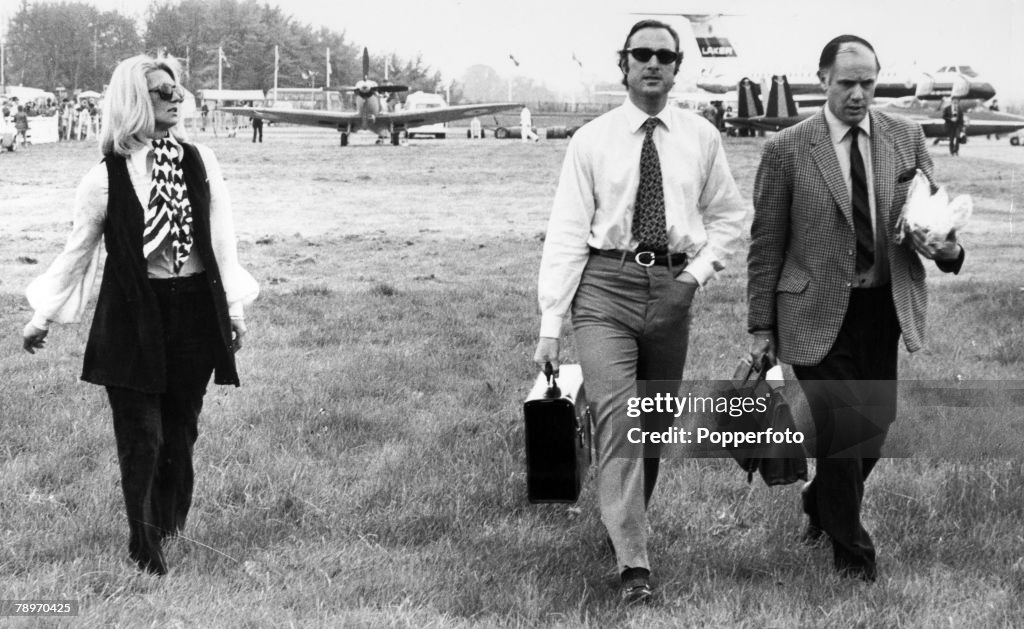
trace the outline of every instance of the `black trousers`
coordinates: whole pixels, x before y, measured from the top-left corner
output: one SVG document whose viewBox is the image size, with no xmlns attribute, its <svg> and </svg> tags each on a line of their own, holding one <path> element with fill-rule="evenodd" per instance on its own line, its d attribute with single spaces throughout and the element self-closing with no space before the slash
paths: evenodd
<svg viewBox="0 0 1024 629">
<path fill-rule="evenodd" d="M 182 530 L 191 505 L 194 479 L 192 460 L 193 448 L 198 436 L 198 421 L 204 397 L 215 363 L 215 345 L 218 341 L 217 319 L 205 274 L 183 278 L 150 281 L 160 304 L 167 364 L 165 393 L 155 394 L 118 387 L 106 387 L 112 411 L 125 505 L 129 524 L 129 555 L 143 570 L 165 575 L 167 568 L 161 549 L 161 540 Z"/>
<path fill-rule="evenodd" d="M 846 315 L 834 345 L 822 361 L 815 366 L 794 366 L 794 371 L 807 397 L 816 432 L 815 453 L 817 463 L 815 476 L 806 491 L 804 508 L 813 524 L 823 529 L 832 541 L 835 569 L 874 580 L 876 572 L 876 553 L 871 537 L 862 525 L 860 516 L 865 482 L 878 460 L 888 429 L 895 419 L 897 396 L 896 380 L 900 328 L 889 284 L 881 287 L 853 290 Z"/>
</svg>

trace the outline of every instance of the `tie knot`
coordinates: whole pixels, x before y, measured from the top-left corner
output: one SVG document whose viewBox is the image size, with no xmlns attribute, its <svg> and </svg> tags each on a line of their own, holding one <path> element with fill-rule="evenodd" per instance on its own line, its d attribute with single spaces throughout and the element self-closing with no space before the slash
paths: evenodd
<svg viewBox="0 0 1024 629">
<path fill-rule="evenodd" d="M 849 130 L 849 135 L 853 141 L 856 141 L 858 137 L 861 130 L 859 126 L 851 126 Z"/>
<path fill-rule="evenodd" d="M 646 133 L 650 135 L 656 127 L 660 124 L 660 120 L 655 117 L 650 117 L 643 123 L 643 127 Z"/>
</svg>

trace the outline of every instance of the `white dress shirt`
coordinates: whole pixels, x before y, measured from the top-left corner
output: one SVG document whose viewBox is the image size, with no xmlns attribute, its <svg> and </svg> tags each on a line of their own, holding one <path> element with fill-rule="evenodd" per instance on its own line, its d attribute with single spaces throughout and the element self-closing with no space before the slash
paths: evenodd
<svg viewBox="0 0 1024 629">
<path fill-rule="evenodd" d="M 540 336 L 558 337 L 577 288 L 591 248 L 633 250 L 640 245 L 631 233 L 634 205 L 640 177 L 639 161 L 645 135 L 642 126 L 649 116 L 627 99 L 624 104 L 581 127 L 571 139 L 563 165 L 546 236 L 539 277 L 539 303 L 542 317 Z M 686 269 L 702 286 L 724 266 L 724 260 L 737 249 L 741 236 L 746 212 L 726 160 L 720 134 L 705 118 L 670 105 L 656 115 L 661 122 L 652 135 L 661 166 L 670 252 L 689 255 Z"/>
<path fill-rule="evenodd" d="M 68 323 L 80 321 L 91 294 L 99 265 L 108 200 L 108 178 L 106 164 L 101 162 L 88 172 L 77 188 L 74 205 L 72 230 L 64 249 L 41 276 L 32 281 L 26 290 L 28 301 L 35 311 L 31 325 L 46 330 L 51 322 Z M 238 263 L 236 238 L 232 218 L 230 197 L 217 159 L 209 148 L 196 144 L 203 161 L 210 188 L 210 217 L 212 242 L 232 320 L 244 318 L 244 305 L 252 302 L 258 294 L 258 284 Z M 125 161 L 133 189 L 143 209 L 149 204 L 154 159 L 151 144 L 134 151 Z M 147 258 L 147 275 L 152 278 L 174 277 L 168 245 Z M 195 246 L 179 275 L 189 275 L 203 271 L 202 261 Z"/>
</svg>

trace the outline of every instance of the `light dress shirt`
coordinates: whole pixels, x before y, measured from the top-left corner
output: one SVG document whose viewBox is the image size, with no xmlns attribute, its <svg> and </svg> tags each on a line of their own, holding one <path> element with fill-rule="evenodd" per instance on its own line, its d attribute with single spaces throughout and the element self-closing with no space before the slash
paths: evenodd
<svg viewBox="0 0 1024 629">
<path fill-rule="evenodd" d="M 861 131 L 858 140 L 858 146 L 864 163 L 874 241 L 874 262 L 871 267 L 855 275 L 853 286 L 859 288 L 865 288 L 883 285 L 889 280 L 888 257 L 886 253 L 887 243 L 884 232 L 878 229 L 871 145 L 870 112 L 857 125 Z M 852 194 L 850 125 L 838 119 L 826 105 L 824 111 L 830 137 L 848 191 Z"/>
<path fill-rule="evenodd" d="M 72 230 L 64 249 L 41 276 L 32 281 L 26 290 L 28 301 L 35 311 L 31 324 L 40 329 L 48 329 L 50 322 L 68 323 L 80 321 L 93 289 L 100 259 L 108 199 L 108 178 L 106 165 L 101 162 L 92 168 L 79 184 L 75 195 Z M 219 164 L 213 152 L 205 146 L 196 144 L 206 169 L 210 192 L 210 219 L 212 244 L 226 295 L 231 319 L 240 321 L 244 316 L 244 306 L 255 299 L 259 290 L 255 279 L 239 265 L 230 198 Z M 133 189 L 142 208 L 148 207 L 154 159 L 151 143 L 129 154 L 126 164 Z M 171 260 L 170 242 L 147 258 L 147 275 L 152 278 L 175 278 Z M 178 276 L 186 276 L 205 270 L 197 248 L 194 244 L 193 250 Z"/>
<path fill-rule="evenodd" d="M 650 117 L 627 99 L 623 105 L 582 126 L 570 141 L 557 188 L 542 257 L 538 291 L 541 316 L 541 336 L 558 338 L 592 248 L 602 249 L 635 250 L 641 244 L 632 236 L 632 221 L 640 174 L 639 163 L 644 137 L 643 123 Z M 670 253 L 687 253 L 689 260 L 685 269 L 703 286 L 717 271 L 724 269 L 724 260 L 739 247 L 746 210 L 728 166 L 719 131 L 704 118 L 674 106 L 668 106 L 656 115 L 661 122 L 652 135 L 661 165 Z"/>
</svg>

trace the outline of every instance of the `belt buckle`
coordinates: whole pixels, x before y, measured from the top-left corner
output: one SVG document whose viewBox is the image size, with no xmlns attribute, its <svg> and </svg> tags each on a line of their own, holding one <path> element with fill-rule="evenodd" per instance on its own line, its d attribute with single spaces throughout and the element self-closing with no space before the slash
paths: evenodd
<svg viewBox="0 0 1024 629">
<path fill-rule="evenodd" d="M 648 268 L 654 266 L 656 258 L 656 254 L 651 251 L 640 251 L 635 254 L 634 261 L 641 266 Z M 646 262 L 642 260 L 642 256 L 650 256 L 649 261 Z"/>
</svg>

